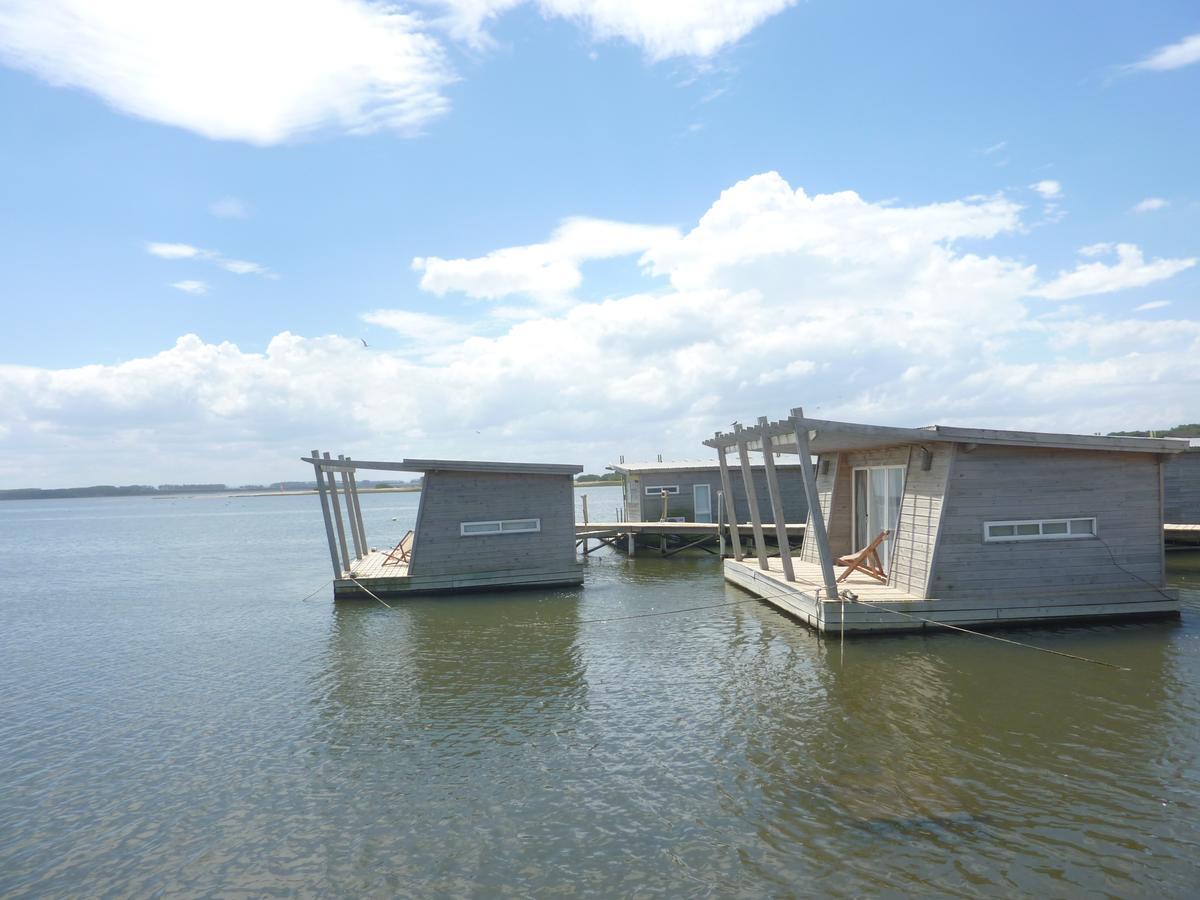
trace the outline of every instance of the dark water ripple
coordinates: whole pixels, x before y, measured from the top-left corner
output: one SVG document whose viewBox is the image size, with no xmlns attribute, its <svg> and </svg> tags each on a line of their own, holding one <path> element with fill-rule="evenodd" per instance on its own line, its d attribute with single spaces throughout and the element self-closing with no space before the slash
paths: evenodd
<svg viewBox="0 0 1200 900">
<path fill-rule="evenodd" d="M 252 895 L 516 896 L 570 894 L 664 896 L 912 895 L 1195 896 L 1200 872 L 1200 554 L 1171 555 L 1175 576 L 1188 593 L 1183 621 L 1020 632 L 1024 642 L 1130 666 L 1124 673 L 955 634 L 828 643 L 722 583 L 712 560 L 592 558 L 587 590 L 407 601 L 389 611 L 376 604 L 331 604 L 327 591 L 300 603 L 326 576 L 319 516 L 311 498 L 128 500 L 0 504 L 0 892 L 7 896 Z M 367 497 L 367 531 L 381 538 L 411 525 L 414 496 Z M 649 619 L 614 617 L 721 603 L 728 606 Z"/>
</svg>

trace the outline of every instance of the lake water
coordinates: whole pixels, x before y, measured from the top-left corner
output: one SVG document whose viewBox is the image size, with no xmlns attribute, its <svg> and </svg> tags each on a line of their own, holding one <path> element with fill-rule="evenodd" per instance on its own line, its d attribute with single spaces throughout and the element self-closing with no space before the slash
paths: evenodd
<svg viewBox="0 0 1200 900">
<path fill-rule="evenodd" d="M 1194 896 L 1200 884 L 1200 555 L 1171 554 L 1173 577 L 1186 589 L 1183 621 L 1021 631 L 1017 640 L 1128 666 L 1128 673 L 962 635 L 881 637 L 838 646 L 723 583 L 715 558 L 592 556 L 584 589 L 398 601 L 391 611 L 374 602 L 332 603 L 324 533 L 316 498 L 305 497 L 85 500 L 0 503 L 0 893 L 6 896 L 221 895 L 802 895 L 853 894 Z M 417 494 L 364 495 L 367 533 L 376 546 L 398 538 L 413 521 Z M 608 518 L 620 491 L 589 488 L 592 518 Z"/>
</svg>

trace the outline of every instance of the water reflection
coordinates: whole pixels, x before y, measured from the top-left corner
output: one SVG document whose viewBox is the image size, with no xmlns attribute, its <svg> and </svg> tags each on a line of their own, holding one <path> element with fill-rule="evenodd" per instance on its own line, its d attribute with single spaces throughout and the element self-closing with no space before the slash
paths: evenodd
<svg viewBox="0 0 1200 900">
<path fill-rule="evenodd" d="M 356 600 L 334 603 L 327 651 L 317 700 L 321 725 L 331 746 L 362 740 L 397 747 L 418 739 L 440 752 L 479 753 L 491 746 L 518 746 L 536 738 L 571 729 L 587 699 L 587 678 L 578 639 L 578 589 L 536 593 L 507 593 L 404 599 L 390 609 Z"/>
</svg>

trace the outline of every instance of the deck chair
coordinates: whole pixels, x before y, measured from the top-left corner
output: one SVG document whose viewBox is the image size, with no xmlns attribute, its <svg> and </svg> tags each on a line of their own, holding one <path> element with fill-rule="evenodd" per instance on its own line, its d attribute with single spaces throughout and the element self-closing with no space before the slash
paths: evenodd
<svg viewBox="0 0 1200 900">
<path fill-rule="evenodd" d="M 853 554 L 841 557 L 835 560 L 836 565 L 848 567 L 837 577 L 837 582 L 844 582 L 853 572 L 860 570 L 865 574 L 883 583 L 887 584 L 887 577 L 878 554 L 878 547 L 890 534 L 890 530 L 883 530 L 867 546 Z"/>
<path fill-rule="evenodd" d="M 414 532 L 410 529 L 397 544 L 387 555 L 381 564 L 383 566 L 406 564 L 409 562 L 410 552 L 412 547 Z"/>
</svg>

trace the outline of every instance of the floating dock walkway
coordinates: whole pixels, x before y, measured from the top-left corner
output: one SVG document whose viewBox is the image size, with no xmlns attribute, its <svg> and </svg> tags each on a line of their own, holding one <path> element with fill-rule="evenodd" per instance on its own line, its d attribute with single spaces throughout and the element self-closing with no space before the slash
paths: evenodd
<svg viewBox="0 0 1200 900">
<path fill-rule="evenodd" d="M 593 522 L 576 524 L 576 542 L 585 556 L 606 545 L 634 557 L 640 548 L 664 556 L 671 556 L 688 549 L 695 548 L 723 556 L 732 550 L 733 542 L 750 533 L 752 525 L 745 523 L 732 529 L 723 524 L 687 522 L 653 521 L 649 522 Z M 785 526 L 788 542 L 793 550 L 798 548 L 804 536 L 805 527 L 804 523 L 790 523 Z"/>
</svg>

